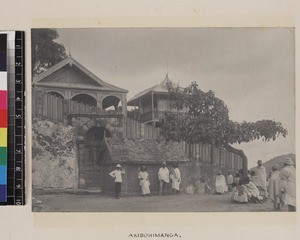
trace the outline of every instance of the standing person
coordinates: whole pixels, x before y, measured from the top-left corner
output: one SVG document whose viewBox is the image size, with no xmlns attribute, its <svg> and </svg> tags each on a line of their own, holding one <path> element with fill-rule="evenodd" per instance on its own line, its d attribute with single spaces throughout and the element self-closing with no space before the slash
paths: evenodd
<svg viewBox="0 0 300 240">
<path fill-rule="evenodd" d="M 262 160 L 258 160 L 257 165 L 256 169 L 255 167 L 255 171 L 257 178 L 257 182 L 255 183 L 260 192 L 260 195 L 264 197 L 265 200 L 268 196 L 267 189 L 267 175 L 265 167 L 262 164 Z"/>
<path fill-rule="evenodd" d="M 138 179 L 139 179 L 142 192 L 142 196 L 148 196 L 149 193 L 150 195 L 150 182 L 148 176 L 148 172 L 147 174 L 146 168 L 147 167 L 143 166 L 142 165 L 141 170 L 138 174 Z"/>
<path fill-rule="evenodd" d="M 296 183 L 295 174 L 296 174 L 294 165 L 293 161 L 289 158 L 285 158 L 283 162 L 284 166 L 284 167 L 281 172 L 281 191 L 284 195 L 284 203 L 289 206 L 288 207 L 289 211 L 291 211 L 295 212 L 296 210 Z"/>
<path fill-rule="evenodd" d="M 109 173 L 110 176 L 114 179 L 115 185 L 115 198 L 117 199 L 121 199 L 120 195 L 121 191 L 122 175 L 126 174 L 125 173 L 124 169 L 123 171 L 120 164 L 117 164 L 115 170 Z"/>
<path fill-rule="evenodd" d="M 175 196 L 175 194 L 178 195 L 179 193 L 179 188 L 181 180 L 181 174 L 179 169 L 178 168 L 178 163 L 174 163 L 173 166 L 172 170 L 171 168 L 170 178 L 172 181 L 172 191 Z"/>
<path fill-rule="evenodd" d="M 228 190 L 231 191 L 232 189 L 232 185 L 234 181 L 233 175 L 229 172 L 228 172 L 226 180 L 227 182 Z"/>
<path fill-rule="evenodd" d="M 165 161 L 162 163 L 162 167 L 159 170 L 158 174 L 159 184 L 159 195 L 166 195 L 166 191 L 167 185 L 168 184 L 170 180 L 169 179 L 169 170 L 168 170 L 166 162 Z"/>
<path fill-rule="evenodd" d="M 219 171 L 217 176 L 216 177 L 216 193 L 219 194 L 223 194 L 227 192 L 228 190 L 226 183 L 225 177 L 221 174 L 221 171 Z"/>
<path fill-rule="evenodd" d="M 279 210 L 281 209 L 282 201 L 282 197 L 280 189 L 281 188 L 280 184 L 281 184 L 280 172 L 278 170 L 278 165 L 274 165 L 272 168 L 272 174 L 269 179 L 269 197 L 272 201 L 274 205 L 274 210 Z"/>
</svg>

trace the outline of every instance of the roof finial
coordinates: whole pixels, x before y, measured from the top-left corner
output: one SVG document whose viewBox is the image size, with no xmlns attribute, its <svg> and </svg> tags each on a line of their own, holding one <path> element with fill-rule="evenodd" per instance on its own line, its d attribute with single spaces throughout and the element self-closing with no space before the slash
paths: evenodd
<svg viewBox="0 0 300 240">
<path fill-rule="evenodd" d="M 166 78 L 168 78 L 168 60 L 167 63 L 167 69 Z"/>
<path fill-rule="evenodd" d="M 70 39 L 70 31 L 68 31 L 68 56 L 71 57 L 71 53 L 70 42 L 69 37 Z"/>
</svg>

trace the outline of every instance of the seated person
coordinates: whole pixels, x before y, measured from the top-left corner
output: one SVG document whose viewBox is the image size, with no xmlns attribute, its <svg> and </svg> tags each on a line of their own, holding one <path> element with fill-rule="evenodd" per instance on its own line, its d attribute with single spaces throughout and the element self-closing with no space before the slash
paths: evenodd
<svg viewBox="0 0 300 240">
<path fill-rule="evenodd" d="M 259 182 L 259 180 L 257 176 L 255 171 L 251 171 L 250 174 L 250 179 L 256 186 Z"/>
<path fill-rule="evenodd" d="M 227 192 L 228 190 L 225 178 L 222 174 L 221 171 L 218 171 L 218 173 L 216 177 L 215 183 L 216 189 L 216 193 L 219 194 L 223 194 Z"/>
<path fill-rule="evenodd" d="M 237 185 L 235 186 L 239 185 L 239 182 L 241 178 L 240 179 L 240 174 L 238 173 L 235 174 L 234 183 Z"/>
<path fill-rule="evenodd" d="M 247 194 L 245 190 L 245 186 L 243 185 L 243 181 L 241 180 L 240 179 L 239 184 L 234 183 L 232 184 L 233 188 L 232 197 L 231 195 L 232 202 L 237 203 L 248 203 L 248 198 Z"/>
<path fill-rule="evenodd" d="M 261 197 L 260 194 L 260 193 L 258 189 L 255 185 L 250 179 L 251 178 L 247 177 L 244 180 L 245 191 L 246 191 L 248 198 L 248 200 L 253 202 L 256 203 L 260 203 L 263 199 L 262 195 Z"/>
<path fill-rule="evenodd" d="M 204 189 L 204 193 L 207 194 L 211 193 L 211 189 L 209 185 L 205 179 L 201 179 L 201 184 L 203 185 Z"/>
</svg>

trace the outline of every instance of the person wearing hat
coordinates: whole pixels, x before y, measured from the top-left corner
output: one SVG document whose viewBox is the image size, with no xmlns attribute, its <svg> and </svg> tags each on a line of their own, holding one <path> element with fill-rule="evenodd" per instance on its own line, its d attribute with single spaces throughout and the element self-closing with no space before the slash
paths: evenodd
<svg viewBox="0 0 300 240">
<path fill-rule="evenodd" d="M 269 179 L 269 197 L 273 203 L 274 205 L 274 211 L 281 210 L 281 208 L 283 203 L 282 199 L 282 195 L 280 189 L 281 180 L 280 177 L 280 173 L 278 170 L 278 166 L 277 164 L 272 167 L 272 173 Z"/>
<path fill-rule="evenodd" d="M 169 177 L 169 170 L 168 170 L 166 162 L 165 161 L 162 163 L 162 167 L 159 170 L 158 174 L 159 184 L 159 195 L 166 195 L 166 189 L 169 182 L 170 182 Z"/>
<path fill-rule="evenodd" d="M 289 212 L 290 211 L 296 211 L 296 181 L 295 177 L 296 171 L 294 166 L 294 162 L 289 158 L 285 158 L 283 162 L 284 167 L 281 172 L 281 192 L 283 193 L 284 197 L 284 204 L 288 205 Z"/>
<path fill-rule="evenodd" d="M 264 197 L 264 199 L 268 198 L 267 185 L 267 173 L 265 168 L 262 164 L 262 160 L 258 160 L 257 162 L 257 166 L 254 171 L 255 171 L 257 178 L 255 183 L 257 188 L 259 189 L 260 193 L 260 195 Z"/>
<path fill-rule="evenodd" d="M 120 199 L 121 187 L 122 179 L 122 175 L 126 174 L 125 173 L 124 169 L 123 171 L 120 164 L 117 164 L 115 170 L 109 173 L 110 176 L 114 179 L 115 185 L 115 197 L 116 199 Z"/>
</svg>

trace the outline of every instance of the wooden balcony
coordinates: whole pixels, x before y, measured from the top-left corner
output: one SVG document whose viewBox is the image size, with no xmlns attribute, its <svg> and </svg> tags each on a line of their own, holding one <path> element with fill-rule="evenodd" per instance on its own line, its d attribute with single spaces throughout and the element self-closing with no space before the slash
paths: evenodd
<svg viewBox="0 0 300 240">
<path fill-rule="evenodd" d="M 153 121 L 157 121 L 161 118 L 164 118 L 165 117 L 165 113 L 164 111 L 160 111 L 154 110 L 155 111 L 151 111 L 141 114 L 140 117 L 140 121 L 141 123 L 145 123 Z"/>
</svg>

